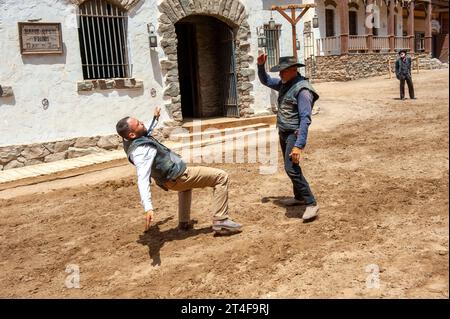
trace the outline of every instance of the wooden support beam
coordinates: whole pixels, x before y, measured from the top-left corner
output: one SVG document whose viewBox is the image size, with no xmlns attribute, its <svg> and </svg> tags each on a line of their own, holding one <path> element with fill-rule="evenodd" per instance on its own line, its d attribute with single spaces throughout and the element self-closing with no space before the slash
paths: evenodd
<svg viewBox="0 0 450 319">
<path fill-rule="evenodd" d="M 291 24 L 292 28 L 292 38 L 293 52 L 293 56 L 297 57 L 297 43 L 296 25 L 305 14 L 309 8 L 316 7 L 316 4 L 304 4 L 300 5 L 290 5 L 276 6 L 274 5 L 270 8 L 277 11 Z M 296 17 L 296 9 L 304 9 L 300 13 L 298 17 Z M 284 11 L 289 9 L 291 12 L 291 17 Z"/>
<path fill-rule="evenodd" d="M 295 19 L 295 23 L 296 25 L 308 10 L 310 8 L 308 7 L 306 8 L 305 9 L 301 11 L 300 15 Z"/>
<path fill-rule="evenodd" d="M 274 10 L 275 10 L 278 8 L 282 10 L 293 9 L 299 9 L 312 8 L 317 6 L 314 4 L 299 4 L 297 5 L 293 4 L 291 5 L 279 5 L 281 6 L 272 5 L 271 9 Z"/>
<path fill-rule="evenodd" d="M 290 25 L 295 24 L 294 20 L 290 19 L 292 18 L 288 16 L 283 10 L 284 9 L 276 8 L 274 9 L 277 11 L 286 19 L 292 24 Z"/>
</svg>

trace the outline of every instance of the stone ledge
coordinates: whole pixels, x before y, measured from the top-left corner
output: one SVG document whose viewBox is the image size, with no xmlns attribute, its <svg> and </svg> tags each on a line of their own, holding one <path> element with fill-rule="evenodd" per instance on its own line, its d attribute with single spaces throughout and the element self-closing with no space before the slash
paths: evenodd
<svg viewBox="0 0 450 319">
<path fill-rule="evenodd" d="M 1 86 L 0 84 L 0 97 L 9 97 L 14 95 L 13 92 L 12 87 L 8 86 Z"/>
<path fill-rule="evenodd" d="M 89 80 L 85 80 L 77 82 L 77 91 L 82 92 L 98 90 L 126 89 L 133 90 L 142 89 L 144 88 L 143 81 L 132 78 L 116 78 L 112 79 L 105 79 Z"/>
<path fill-rule="evenodd" d="M 80 157 L 105 151 L 111 151 L 123 149 L 122 142 L 122 138 L 115 134 L 110 135 L 83 137 L 69 139 L 49 142 L 19 145 L 0 146 L 0 171 L 27 166 Z M 153 136 L 159 140 L 164 142 L 164 126 L 153 130 Z"/>
</svg>

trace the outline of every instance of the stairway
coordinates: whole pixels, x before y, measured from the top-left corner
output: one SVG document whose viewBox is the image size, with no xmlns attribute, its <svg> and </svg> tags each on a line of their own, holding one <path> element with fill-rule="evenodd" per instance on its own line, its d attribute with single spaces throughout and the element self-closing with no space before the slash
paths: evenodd
<svg viewBox="0 0 450 319">
<path fill-rule="evenodd" d="M 194 121 L 185 123 L 181 129 L 174 129 L 170 135 L 169 140 L 177 144 L 174 150 L 181 149 L 187 147 L 194 149 L 199 149 L 206 146 L 225 143 L 229 148 L 232 143 L 237 148 L 244 148 L 258 143 L 258 137 L 269 138 L 270 133 L 275 132 L 275 127 L 276 117 L 272 115 L 268 116 L 240 119 L 214 119 L 201 121 Z"/>
</svg>

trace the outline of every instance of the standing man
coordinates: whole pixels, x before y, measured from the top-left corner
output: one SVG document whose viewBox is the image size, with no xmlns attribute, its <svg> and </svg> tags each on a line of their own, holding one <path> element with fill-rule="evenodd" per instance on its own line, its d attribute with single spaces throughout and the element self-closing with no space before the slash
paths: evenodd
<svg viewBox="0 0 450 319">
<path fill-rule="evenodd" d="M 179 191 L 179 228 L 185 231 L 193 227 L 190 221 L 191 192 L 193 188 L 213 187 L 214 201 L 214 214 L 212 227 L 215 232 L 240 231 L 241 225 L 231 220 L 228 215 L 228 189 L 229 183 L 228 174 L 223 170 L 201 166 L 195 167 L 187 167 L 185 163 L 178 155 L 156 140 L 151 134 L 157 123 L 161 109 L 157 107 L 154 114 L 153 121 L 148 125 L 149 129 L 140 121 L 131 117 L 126 117 L 117 122 L 116 129 L 117 133 L 123 138 L 123 145 L 129 161 L 136 166 L 139 192 L 145 213 L 145 231 L 148 231 L 154 215 L 150 189 L 150 178 L 152 177 L 158 186 L 165 190 Z"/>
<path fill-rule="evenodd" d="M 399 57 L 395 64 L 395 68 L 396 76 L 400 81 L 400 99 L 403 100 L 405 99 L 404 94 L 405 96 L 405 80 L 408 86 L 409 95 L 411 99 L 415 99 L 414 91 L 411 73 L 411 69 L 412 63 L 411 58 L 406 56 L 406 50 L 399 50 Z"/>
<path fill-rule="evenodd" d="M 302 205 L 306 205 L 305 211 L 302 217 L 305 220 L 311 220 L 317 216 L 319 207 L 299 164 L 301 159 L 301 154 L 306 145 L 308 132 L 308 128 L 311 122 L 311 115 L 313 106 L 319 96 L 312 87 L 307 79 L 302 76 L 298 73 L 298 68 L 305 65 L 298 63 L 296 58 L 292 56 L 284 57 L 280 57 L 279 64 L 270 69 L 271 72 L 279 72 L 280 79 L 276 78 L 272 78 L 265 72 L 265 65 L 267 58 L 267 54 L 262 54 L 258 56 L 258 75 L 262 84 L 279 92 L 278 101 L 277 122 L 277 126 L 279 130 L 279 140 L 283 154 L 285 170 L 292 182 L 294 197 L 281 202 L 287 206 Z"/>
</svg>

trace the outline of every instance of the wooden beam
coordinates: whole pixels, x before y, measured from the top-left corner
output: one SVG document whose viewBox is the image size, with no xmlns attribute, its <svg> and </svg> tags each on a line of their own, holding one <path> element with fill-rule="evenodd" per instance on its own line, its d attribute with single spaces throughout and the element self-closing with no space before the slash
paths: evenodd
<svg viewBox="0 0 450 319">
<path fill-rule="evenodd" d="M 278 11 L 285 19 L 286 19 L 292 24 L 294 24 L 294 21 L 281 9 L 278 8 L 274 10 Z"/>
<path fill-rule="evenodd" d="M 282 9 L 280 10 L 293 9 L 302 9 L 316 7 L 316 5 L 314 4 L 301 4 L 297 5 L 293 4 L 291 5 L 282 5 L 280 6 L 272 5 L 271 9 L 273 10 Z"/>
<path fill-rule="evenodd" d="M 295 19 L 295 23 L 296 25 L 308 10 L 310 8 L 305 8 L 305 9 L 301 11 L 300 15 Z"/>
</svg>

